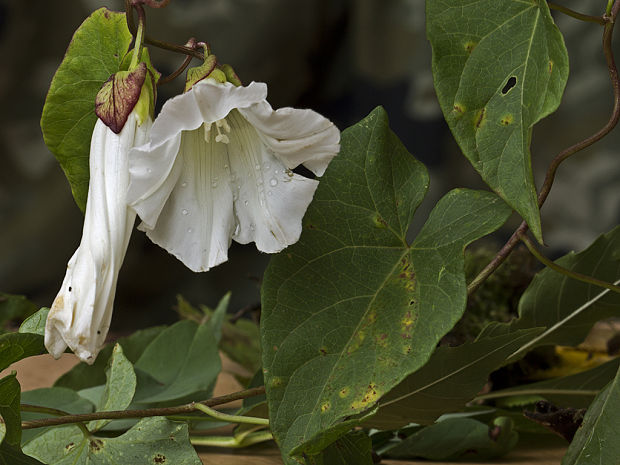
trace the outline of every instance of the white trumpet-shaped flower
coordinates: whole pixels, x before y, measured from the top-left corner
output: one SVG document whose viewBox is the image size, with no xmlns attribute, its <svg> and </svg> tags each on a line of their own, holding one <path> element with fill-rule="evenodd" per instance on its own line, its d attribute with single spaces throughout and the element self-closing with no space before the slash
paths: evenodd
<svg viewBox="0 0 620 465">
<path fill-rule="evenodd" d="M 151 131 L 149 143 L 132 149 L 130 159 L 130 184 L 127 197 L 129 204 L 143 220 L 138 229 L 144 230 L 150 239 L 174 255 L 194 271 L 204 271 L 227 260 L 231 239 L 243 244 L 254 241 L 259 250 L 270 253 L 276 252 L 297 241 L 301 232 L 301 220 L 314 194 L 319 181 L 300 176 L 290 170 L 302 164 L 320 177 L 339 149 L 340 132 L 331 122 L 314 111 L 285 108 L 274 111 L 266 101 L 267 87 L 262 83 L 253 83 L 244 87 L 205 79 L 193 85 L 189 91 L 166 102 Z"/>
<path fill-rule="evenodd" d="M 126 194 L 129 181 L 128 166 L 129 150 L 135 145 L 145 143 L 152 123 L 149 116 L 140 126 L 136 112 L 131 112 L 121 132 L 117 135 L 98 118 L 91 138 L 90 157 L 90 178 L 82 239 L 78 248 L 68 263 L 65 277 L 60 290 L 53 303 L 46 322 L 45 347 L 57 359 L 68 346 L 81 360 L 92 363 L 104 343 L 110 324 L 118 274 L 123 261 L 135 219 L 135 212 L 127 207 Z"/>
</svg>

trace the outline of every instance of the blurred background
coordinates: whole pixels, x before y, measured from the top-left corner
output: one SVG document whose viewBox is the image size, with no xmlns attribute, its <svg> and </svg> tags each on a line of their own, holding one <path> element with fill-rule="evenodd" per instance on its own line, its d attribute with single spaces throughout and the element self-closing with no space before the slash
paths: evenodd
<svg viewBox="0 0 620 465">
<path fill-rule="evenodd" d="M 289 106 L 314 108 L 332 120 L 342 130 L 364 117 L 378 104 L 386 107 L 392 127 L 410 151 L 430 169 L 431 189 L 417 216 L 413 231 L 419 227 L 436 201 L 452 187 L 485 188 L 480 179 L 461 154 L 441 116 L 432 85 L 430 47 L 425 37 L 424 0 L 173 0 L 165 10 L 147 10 L 149 34 L 166 41 L 182 44 L 191 36 L 209 42 L 220 61 L 232 64 L 243 81 L 263 81 L 269 85 L 269 100 L 274 108 Z M 50 306 L 62 282 L 67 261 L 81 241 L 82 215 L 72 199 L 69 186 L 58 164 L 44 145 L 38 122 L 49 84 L 75 29 L 93 10 L 105 6 L 118 11 L 124 6 L 116 0 L 68 0 L 40 1 L 0 0 L 0 49 L 3 65 L 0 75 L 0 292 L 24 294 L 40 306 Z M 191 302 L 214 306 L 227 291 L 232 291 L 231 312 L 260 304 L 260 279 L 270 257 L 252 247 L 233 243 L 228 262 L 206 273 L 195 274 L 135 230 L 119 280 L 112 331 L 117 333 L 174 320 L 175 295 L 182 294 Z M 550 256 L 585 248 L 599 235 L 612 229 L 620 221 L 620 196 L 619 129 L 562 166 L 543 212 L 543 229 Z M 532 155 L 536 180 L 541 183 L 549 161 L 562 149 L 597 131 L 607 120 L 612 107 L 611 89 L 600 45 L 603 28 L 556 14 L 557 22 L 566 39 L 572 69 L 562 108 L 534 129 Z M 178 67 L 184 56 L 150 48 L 156 66 L 165 76 Z M 560 0 L 563 5 L 594 15 L 603 12 L 607 1 Z M 183 90 L 183 78 L 159 88 L 159 104 Z M 500 246 L 520 220 L 514 218 L 495 236 Z"/>
</svg>

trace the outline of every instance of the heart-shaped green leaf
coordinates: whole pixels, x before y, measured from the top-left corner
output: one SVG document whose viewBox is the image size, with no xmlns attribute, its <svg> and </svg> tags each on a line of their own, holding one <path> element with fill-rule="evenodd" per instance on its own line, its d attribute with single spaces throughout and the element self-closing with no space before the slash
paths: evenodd
<svg viewBox="0 0 620 465">
<path fill-rule="evenodd" d="M 273 258 L 265 274 L 262 295 L 261 331 L 264 369 L 272 431 L 287 460 L 289 451 L 303 452 L 304 444 L 323 432 L 336 428 L 339 434 L 329 434 L 332 442 L 347 431 L 336 427 L 346 418 L 366 411 L 403 378 L 426 362 L 439 340 L 454 324 L 464 311 L 466 299 L 463 250 L 468 243 L 497 229 L 510 215 L 510 208 L 493 193 L 466 190 L 452 190 L 435 207 L 412 245 L 407 244 L 406 234 L 416 209 L 424 197 L 428 184 L 426 168 L 411 156 L 389 128 L 386 113 L 377 108 L 371 115 L 342 134 L 342 151 L 331 163 L 304 218 L 304 230 L 299 242 Z"/>
</svg>

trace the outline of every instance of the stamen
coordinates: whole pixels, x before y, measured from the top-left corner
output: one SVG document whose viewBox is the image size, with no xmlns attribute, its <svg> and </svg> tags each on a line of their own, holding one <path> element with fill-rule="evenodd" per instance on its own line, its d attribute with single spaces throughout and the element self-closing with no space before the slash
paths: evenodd
<svg viewBox="0 0 620 465">
<path fill-rule="evenodd" d="M 228 133 L 231 131 L 230 127 L 224 118 L 215 122 L 216 128 L 216 129 L 218 133 L 215 138 L 215 142 L 220 142 L 226 144 L 228 144 L 230 141 L 227 135 L 223 134 L 222 134 L 220 129 L 222 128 Z"/>
</svg>

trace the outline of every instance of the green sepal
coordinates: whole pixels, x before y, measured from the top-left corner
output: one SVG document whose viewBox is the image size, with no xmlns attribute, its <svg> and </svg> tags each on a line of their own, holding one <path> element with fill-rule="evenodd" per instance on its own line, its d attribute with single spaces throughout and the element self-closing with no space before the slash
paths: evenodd
<svg viewBox="0 0 620 465">
<path fill-rule="evenodd" d="M 230 64 L 224 64 L 218 67 L 223 72 L 226 77 L 226 80 L 236 86 L 242 86 L 242 83 L 238 76 Z"/>
<path fill-rule="evenodd" d="M 189 91 L 193 85 L 202 80 L 208 77 L 212 77 L 211 75 L 214 70 L 216 70 L 217 61 L 215 55 L 208 55 L 205 59 L 203 64 L 197 67 L 192 68 L 188 69 L 187 74 L 186 82 L 184 92 Z"/>
<path fill-rule="evenodd" d="M 116 134 L 120 133 L 126 122 L 130 114 L 138 102 L 142 93 L 142 89 L 147 73 L 147 68 L 145 63 L 140 63 L 133 71 L 120 71 L 114 74 L 106 81 L 96 97 L 95 102 L 95 114 Z"/>
</svg>

